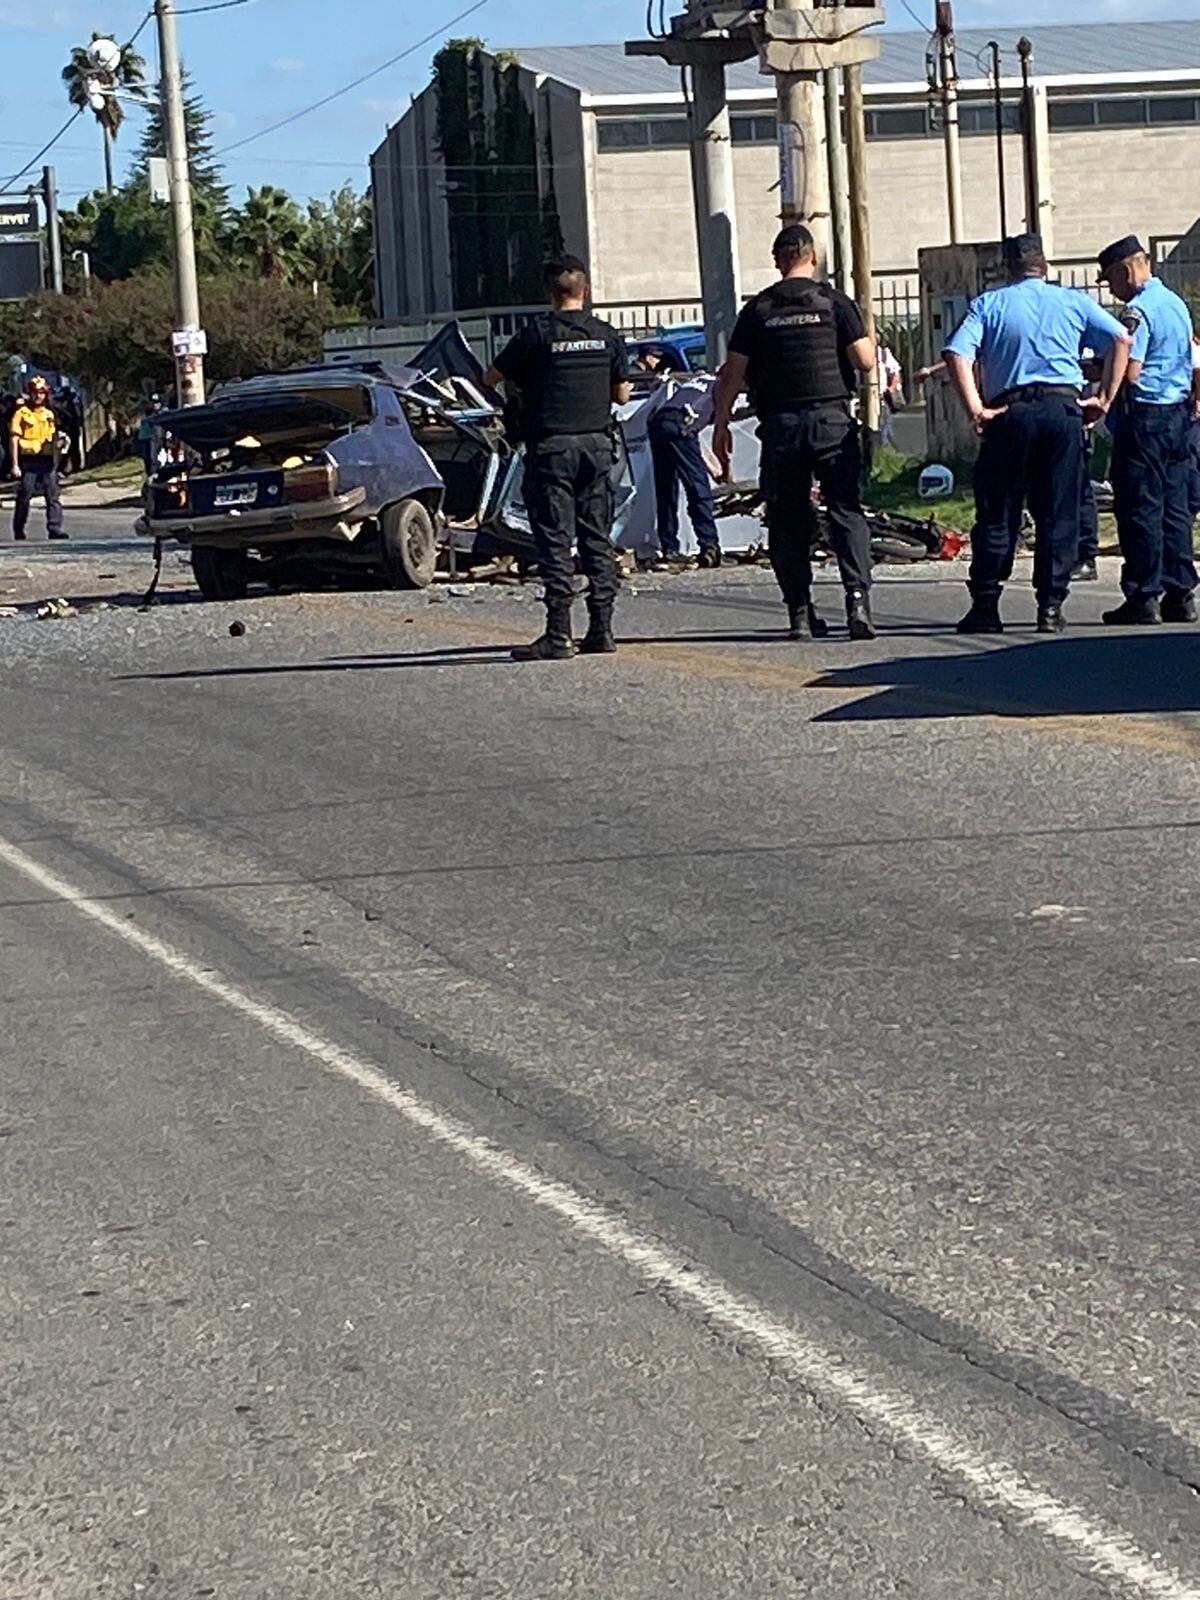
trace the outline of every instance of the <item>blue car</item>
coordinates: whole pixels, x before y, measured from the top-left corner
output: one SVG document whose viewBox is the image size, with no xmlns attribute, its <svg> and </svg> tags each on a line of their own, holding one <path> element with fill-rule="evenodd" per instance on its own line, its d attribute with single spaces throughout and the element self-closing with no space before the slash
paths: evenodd
<svg viewBox="0 0 1200 1600">
<path fill-rule="evenodd" d="M 636 359 L 639 354 L 649 350 L 664 350 L 670 359 L 673 370 L 685 372 L 708 371 L 706 343 L 706 336 L 702 328 L 695 326 L 683 326 L 674 328 L 657 335 L 626 341 L 631 357 Z"/>
</svg>

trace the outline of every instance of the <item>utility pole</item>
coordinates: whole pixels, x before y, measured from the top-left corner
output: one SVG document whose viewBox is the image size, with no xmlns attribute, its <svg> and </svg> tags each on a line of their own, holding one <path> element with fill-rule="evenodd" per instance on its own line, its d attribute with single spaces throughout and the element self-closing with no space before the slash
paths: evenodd
<svg viewBox="0 0 1200 1600">
<path fill-rule="evenodd" d="M 781 71 L 776 74 L 780 169 L 781 225 L 801 223 L 811 231 L 819 264 L 827 264 L 829 257 L 829 177 L 822 151 L 823 121 L 820 104 L 820 79 L 816 71 Z M 812 9 L 804 0 L 774 0 L 774 11 L 799 12 Z"/>
<path fill-rule="evenodd" d="M 60 223 L 57 197 L 56 174 L 54 167 L 44 166 L 42 180 L 42 195 L 45 207 L 50 269 L 51 288 L 55 293 L 62 294 L 64 286 Z"/>
<path fill-rule="evenodd" d="M 205 401 L 204 356 L 207 344 L 201 328 L 186 125 L 176 25 L 174 0 L 155 0 L 162 77 L 161 90 L 173 222 L 177 328 L 172 342 L 176 363 L 178 403 L 182 406 L 200 405 Z"/>
<path fill-rule="evenodd" d="M 1001 74 L 1000 47 L 998 41 L 990 41 L 987 47 L 991 54 L 993 87 L 1000 231 L 1001 240 L 1008 236 L 1003 114 Z"/>
<path fill-rule="evenodd" d="M 853 260 L 851 239 L 849 182 L 846 147 L 843 131 L 841 92 L 842 71 L 835 67 L 823 71 L 826 137 L 831 208 L 832 240 L 830 267 L 836 271 L 836 286 L 849 296 L 853 293 Z"/>
<path fill-rule="evenodd" d="M 730 122 L 723 60 L 693 62 L 690 71 L 692 93 L 691 106 L 690 147 L 707 358 L 711 369 L 716 370 L 724 361 L 740 302 L 737 254 L 737 233 Z"/>
<path fill-rule="evenodd" d="M 1024 36 L 1018 43 L 1022 77 L 1021 126 L 1023 144 L 1026 209 L 1026 227 L 1041 236 L 1047 258 L 1053 260 L 1053 222 L 1052 175 L 1050 158 L 1049 109 L 1046 85 L 1035 83 L 1033 76 L 1033 44 Z"/>
<path fill-rule="evenodd" d="M 1021 37 L 1017 47 L 1021 65 L 1022 92 L 1021 97 L 1021 122 L 1025 203 L 1025 220 L 1027 231 L 1037 232 L 1040 203 L 1035 145 L 1035 112 L 1032 77 L 1033 44 L 1027 37 Z"/>
<path fill-rule="evenodd" d="M 862 66 L 856 63 L 844 67 L 846 110 L 846 135 L 849 177 L 853 275 L 855 294 L 868 335 L 875 338 L 874 307 Z M 881 400 L 877 364 L 867 376 L 864 422 L 869 441 L 873 444 L 880 432 Z"/>
<path fill-rule="evenodd" d="M 950 242 L 961 243 L 964 235 L 963 218 L 963 199 L 959 132 L 956 48 L 951 0 L 937 0 L 935 25 L 938 43 L 938 85 L 941 96 Z"/>
</svg>

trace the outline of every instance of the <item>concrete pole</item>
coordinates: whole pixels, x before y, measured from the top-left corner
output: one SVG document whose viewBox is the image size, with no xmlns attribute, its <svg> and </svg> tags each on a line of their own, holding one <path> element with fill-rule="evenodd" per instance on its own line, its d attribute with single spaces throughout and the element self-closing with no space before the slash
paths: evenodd
<svg viewBox="0 0 1200 1600">
<path fill-rule="evenodd" d="M 848 295 L 853 293 L 853 258 L 851 240 L 849 180 L 846 147 L 843 135 L 841 104 L 841 71 L 836 67 L 823 72 L 823 84 L 832 227 L 831 267 L 835 268 L 837 288 Z"/>
<path fill-rule="evenodd" d="M 957 244 L 963 241 L 963 199 L 959 129 L 956 56 L 952 10 L 949 0 L 939 0 L 937 15 L 940 89 L 941 93 L 950 242 Z"/>
<path fill-rule="evenodd" d="M 724 65 L 717 63 L 691 66 L 691 115 L 690 144 L 701 288 L 708 363 L 713 371 L 724 361 L 740 302 L 736 214 L 731 137 Z"/>
<path fill-rule="evenodd" d="M 818 263 L 823 267 L 829 260 L 829 193 L 827 164 L 822 145 L 823 134 L 820 86 L 818 73 L 777 73 L 777 114 L 780 162 L 781 224 L 803 223 L 813 235 Z M 803 0 L 774 0 L 778 9 L 793 10 L 811 9 Z"/>
<path fill-rule="evenodd" d="M 851 227 L 855 294 L 868 334 L 874 339 L 875 329 L 864 101 L 861 65 L 847 65 L 844 70 Z M 881 401 L 877 366 L 868 377 L 863 421 L 872 441 L 879 436 Z"/>
<path fill-rule="evenodd" d="M 46 212 L 46 226 L 49 252 L 51 287 L 55 293 L 62 294 L 64 287 L 61 236 L 55 170 L 53 166 L 44 166 L 43 171 L 43 181 L 42 186 Z"/>
<path fill-rule="evenodd" d="M 176 14 L 173 0 L 155 0 L 162 78 L 162 100 L 173 223 L 177 322 L 179 332 L 199 332 L 201 326 L 186 126 L 176 26 Z M 177 393 L 180 406 L 203 405 L 205 397 L 204 356 L 190 353 L 176 356 Z"/>
</svg>

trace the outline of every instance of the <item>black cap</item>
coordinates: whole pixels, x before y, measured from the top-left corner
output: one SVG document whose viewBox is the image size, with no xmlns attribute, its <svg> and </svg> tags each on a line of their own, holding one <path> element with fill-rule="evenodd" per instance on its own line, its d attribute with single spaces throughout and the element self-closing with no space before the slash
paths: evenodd
<svg viewBox="0 0 1200 1600">
<path fill-rule="evenodd" d="M 783 228 L 776 236 L 772 248 L 773 255 L 811 252 L 814 247 L 814 239 L 809 229 L 801 224 L 791 224 Z"/>
<path fill-rule="evenodd" d="M 1038 233 L 1029 232 L 1005 238 L 1002 243 L 1002 256 L 1005 264 L 1011 267 L 1025 265 L 1029 263 L 1044 260 L 1045 256 L 1042 238 Z"/>
<path fill-rule="evenodd" d="M 575 255 L 563 254 L 546 260 L 543 265 L 543 278 L 548 280 L 566 273 L 588 273 L 585 263 Z"/>
<path fill-rule="evenodd" d="M 1145 248 L 1136 235 L 1129 235 L 1105 247 L 1099 254 L 1100 281 L 1104 281 L 1111 268 L 1137 254 L 1146 254 Z"/>
</svg>

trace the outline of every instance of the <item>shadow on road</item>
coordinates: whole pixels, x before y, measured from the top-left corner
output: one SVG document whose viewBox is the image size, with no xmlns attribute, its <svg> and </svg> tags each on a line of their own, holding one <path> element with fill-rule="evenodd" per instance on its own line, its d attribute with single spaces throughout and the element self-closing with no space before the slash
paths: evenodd
<svg viewBox="0 0 1200 1600">
<path fill-rule="evenodd" d="M 930 718 L 971 715 L 1034 716 L 1200 712 L 1200 633 L 1164 628 L 1039 640 L 1015 645 L 978 647 L 969 654 L 910 656 L 833 669 L 815 686 L 848 691 L 878 686 L 879 693 L 824 711 L 814 720 L 827 722 Z"/>
</svg>

